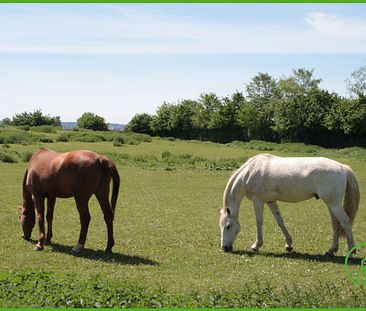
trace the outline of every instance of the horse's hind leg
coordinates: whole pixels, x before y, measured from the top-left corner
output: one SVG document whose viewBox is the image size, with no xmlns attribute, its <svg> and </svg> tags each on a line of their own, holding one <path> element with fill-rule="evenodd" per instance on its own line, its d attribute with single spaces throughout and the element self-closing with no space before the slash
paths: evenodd
<svg viewBox="0 0 366 311">
<path fill-rule="evenodd" d="M 76 205 L 79 213 L 80 221 L 81 228 L 80 231 L 79 239 L 77 244 L 72 250 L 73 253 L 80 253 L 80 251 L 84 248 L 87 235 L 88 231 L 88 229 L 91 218 L 89 211 L 88 204 L 89 198 L 87 198 L 75 197 Z"/>
<path fill-rule="evenodd" d="M 107 227 L 108 240 L 106 250 L 105 248 L 105 253 L 109 255 L 112 251 L 112 248 L 115 244 L 113 232 L 113 214 L 108 198 L 108 192 L 99 192 L 95 194 L 97 195 L 96 196 L 100 205 L 104 215 L 104 219 Z"/>
<path fill-rule="evenodd" d="M 46 217 L 47 221 L 47 233 L 45 241 L 45 244 L 49 244 L 51 241 L 53 235 L 52 226 L 54 210 L 55 202 L 56 202 L 56 198 L 48 198 L 47 201 L 47 213 Z"/>
<path fill-rule="evenodd" d="M 256 200 L 253 200 L 254 209 L 256 218 L 256 224 L 257 230 L 256 237 L 256 241 L 251 247 L 252 251 L 256 252 L 260 250 L 259 249 L 263 244 L 263 233 L 262 229 L 263 225 L 263 215 L 264 203 L 260 201 Z"/>
<path fill-rule="evenodd" d="M 334 256 L 334 254 L 338 251 L 339 245 L 339 235 L 340 223 L 330 209 L 331 208 L 328 208 L 331 219 L 333 232 L 332 244 L 330 248 L 326 253 L 327 256 Z"/>
<path fill-rule="evenodd" d="M 279 209 L 277 202 L 269 202 L 271 203 L 267 203 L 273 215 L 277 222 L 277 223 L 285 237 L 286 241 L 285 247 L 286 251 L 291 252 L 293 249 L 292 242 L 293 244 L 292 238 L 285 224 Z"/>
<path fill-rule="evenodd" d="M 354 242 L 353 238 L 351 221 L 345 211 L 340 202 L 340 203 L 334 206 L 332 205 L 328 205 L 329 208 L 341 225 L 345 233 L 349 250 L 353 248 L 354 246 Z"/>
</svg>

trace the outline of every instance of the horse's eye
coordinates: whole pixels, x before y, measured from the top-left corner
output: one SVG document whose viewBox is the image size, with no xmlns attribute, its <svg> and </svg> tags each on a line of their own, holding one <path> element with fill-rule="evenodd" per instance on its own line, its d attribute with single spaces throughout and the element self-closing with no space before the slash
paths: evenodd
<svg viewBox="0 0 366 311">
<path fill-rule="evenodd" d="M 231 228 L 231 224 L 227 224 L 229 225 L 226 225 L 226 229 L 229 230 Z"/>
</svg>

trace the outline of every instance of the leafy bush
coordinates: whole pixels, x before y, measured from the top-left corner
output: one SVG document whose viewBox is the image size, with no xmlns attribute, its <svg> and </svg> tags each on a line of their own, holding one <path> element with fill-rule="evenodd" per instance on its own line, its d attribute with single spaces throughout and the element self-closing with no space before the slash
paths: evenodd
<svg viewBox="0 0 366 311">
<path fill-rule="evenodd" d="M 24 152 L 20 154 L 20 158 L 25 162 L 29 162 L 29 161 L 31 158 L 33 154 L 33 153 L 29 151 L 25 151 L 27 152 Z"/>
<path fill-rule="evenodd" d="M 17 160 L 11 155 L 4 153 L 0 153 L 0 162 L 7 163 L 17 163 Z"/>
<path fill-rule="evenodd" d="M 113 141 L 113 146 L 121 146 L 125 144 L 125 140 L 123 135 L 122 135 L 115 137 Z"/>
<path fill-rule="evenodd" d="M 52 133 L 56 133 L 57 131 L 57 127 L 49 125 L 40 125 L 42 126 L 38 126 L 30 128 L 32 132 L 33 131 L 35 132 Z"/>
<path fill-rule="evenodd" d="M 68 142 L 70 139 L 70 135 L 67 133 L 61 133 L 56 139 L 56 141 L 63 142 Z"/>
<path fill-rule="evenodd" d="M 20 144 L 18 143 L 25 144 L 30 143 L 38 141 L 39 136 L 33 134 L 29 132 L 20 130 L 10 130 L 8 131 L 0 132 L 0 144 Z"/>
<path fill-rule="evenodd" d="M 46 143 L 53 143 L 54 142 L 53 139 L 46 137 L 41 137 L 40 139 L 39 137 L 39 142 Z"/>
<path fill-rule="evenodd" d="M 247 161 L 248 158 L 244 157 L 240 158 L 233 158 L 223 159 L 208 161 L 208 163 L 206 163 L 206 167 L 208 170 L 215 171 L 225 170 L 232 171 L 237 169 L 243 164 Z"/>
<path fill-rule="evenodd" d="M 143 134 L 137 133 L 127 132 L 129 133 L 124 133 L 123 135 L 125 139 L 125 143 L 128 144 L 138 144 L 142 142 L 147 142 L 145 143 L 152 142 L 152 140 L 151 136 L 147 134 Z"/>
</svg>

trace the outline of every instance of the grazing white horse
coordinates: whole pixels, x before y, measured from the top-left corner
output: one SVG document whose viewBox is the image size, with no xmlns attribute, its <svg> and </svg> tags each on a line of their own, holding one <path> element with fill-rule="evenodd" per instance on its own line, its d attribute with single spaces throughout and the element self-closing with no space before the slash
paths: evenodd
<svg viewBox="0 0 366 311">
<path fill-rule="evenodd" d="M 248 197 L 253 203 L 255 212 L 257 229 L 256 242 L 250 247 L 254 251 L 258 251 L 263 244 L 262 226 L 263 222 L 263 208 L 266 203 L 271 211 L 286 239 L 285 247 L 287 251 L 293 251 L 292 238 L 285 225 L 276 201 L 291 202 L 300 202 L 314 197 L 323 200 L 328 207 L 332 222 L 333 232 L 333 238 L 331 247 L 325 254 L 332 257 L 339 247 L 339 236 L 346 236 L 349 250 L 354 246 L 352 230 L 352 225 L 358 209 L 360 196 L 358 184 L 354 174 L 350 167 L 330 159 L 319 157 L 294 157 L 290 158 L 280 157 L 268 154 L 261 154 L 251 158 L 232 175 L 225 188 L 223 199 L 223 207 L 220 211 L 221 246 L 224 251 L 232 251 L 234 241 L 240 229 L 238 218 L 240 204 L 244 196 Z M 342 207 L 343 195 L 344 202 Z"/>
</svg>

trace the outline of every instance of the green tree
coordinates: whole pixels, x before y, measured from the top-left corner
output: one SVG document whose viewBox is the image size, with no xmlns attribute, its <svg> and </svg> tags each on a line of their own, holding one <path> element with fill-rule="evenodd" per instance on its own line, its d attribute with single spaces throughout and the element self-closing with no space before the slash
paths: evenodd
<svg viewBox="0 0 366 311">
<path fill-rule="evenodd" d="M 3 125 L 11 125 L 12 123 L 11 124 L 11 119 L 7 117 L 5 118 L 1 121 L 2 126 Z"/>
<path fill-rule="evenodd" d="M 171 120 L 171 129 L 173 133 L 179 136 L 184 132 L 186 137 L 187 135 L 189 139 L 189 132 L 193 130 L 195 127 L 193 122 L 193 118 L 197 104 L 197 101 L 188 100 L 184 100 L 177 105 L 175 105 L 175 109 L 172 109 Z"/>
<path fill-rule="evenodd" d="M 195 108 L 195 113 L 192 119 L 195 128 L 203 129 L 205 130 L 210 129 L 214 129 L 215 127 L 214 115 L 218 113 L 222 105 L 221 101 L 216 94 L 212 93 L 204 93 L 200 95 Z"/>
<path fill-rule="evenodd" d="M 299 93 L 289 98 L 283 98 L 277 102 L 275 112 L 275 128 L 284 140 L 289 141 L 316 142 L 327 128 L 325 122 L 330 110 L 339 100 L 337 95 L 324 90 L 312 89 L 307 94 L 303 93 Z"/>
<path fill-rule="evenodd" d="M 296 95 L 306 94 L 312 90 L 318 90 L 321 79 L 314 78 L 314 69 L 309 70 L 304 68 L 298 69 L 292 69 L 292 75 L 287 78 L 280 79 L 278 83 L 280 94 L 281 92 L 281 97 L 289 98 Z"/>
<path fill-rule="evenodd" d="M 366 98 L 366 65 L 363 66 L 351 73 L 351 78 L 346 80 L 346 83 L 347 89 L 351 97 L 352 98 L 356 97 L 357 98 Z"/>
<path fill-rule="evenodd" d="M 61 126 L 60 118 L 59 116 L 53 117 L 48 116 L 50 115 L 43 115 L 43 113 L 39 110 L 34 110 L 36 111 L 30 113 L 26 112 L 15 114 L 12 119 L 11 124 L 17 126 L 26 126 L 24 125 L 31 126 L 51 125 L 54 126 Z"/>
<path fill-rule="evenodd" d="M 175 112 L 176 107 L 170 104 L 166 103 L 164 103 L 164 104 L 158 107 L 156 114 L 153 118 L 151 125 L 152 130 L 158 135 L 161 136 L 167 136 L 171 135 L 171 131 L 173 127 L 172 124 L 173 116 Z"/>
<path fill-rule="evenodd" d="M 106 123 L 104 118 L 93 113 L 89 112 L 85 112 L 81 117 L 77 119 L 77 123 L 79 128 L 92 130 L 95 131 L 108 131 L 108 126 Z"/>
<path fill-rule="evenodd" d="M 251 115 L 256 119 L 251 121 L 250 136 L 256 139 L 271 140 L 273 136 L 274 116 L 274 107 L 276 102 L 280 97 L 280 92 L 277 81 L 268 74 L 264 73 L 259 73 L 253 77 L 250 83 L 246 85 L 247 100 L 253 108 L 248 109 L 251 111 Z"/>
<path fill-rule="evenodd" d="M 153 118 L 150 114 L 146 113 L 141 113 L 143 114 L 136 114 L 127 125 L 125 128 L 125 131 L 128 132 L 142 133 L 152 135 L 153 131 L 151 125 Z"/>
<path fill-rule="evenodd" d="M 221 105 L 217 107 L 217 111 L 213 112 L 211 118 L 210 127 L 214 129 L 236 129 L 241 127 L 238 118 L 238 114 L 241 108 L 245 101 L 243 94 L 238 91 L 230 96 L 224 98 L 220 101 Z"/>
<path fill-rule="evenodd" d="M 329 130 L 342 132 L 347 135 L 366 135 L 366 106 L 362 99 L 343 99 L 339 101 L 334 105 L 326 117 L 325 122 L 326 126 Z"/>
</svg>

